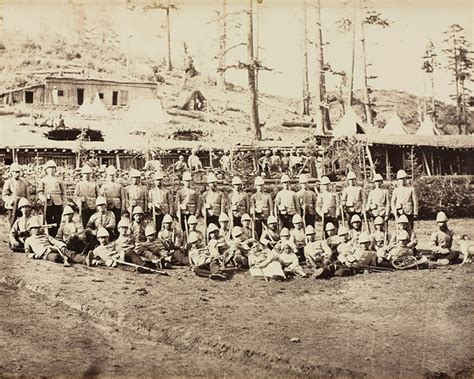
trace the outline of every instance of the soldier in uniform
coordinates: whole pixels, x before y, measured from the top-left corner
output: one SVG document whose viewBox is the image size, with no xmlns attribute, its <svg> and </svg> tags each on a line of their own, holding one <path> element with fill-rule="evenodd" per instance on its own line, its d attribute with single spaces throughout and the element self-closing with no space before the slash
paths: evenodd
<svg viewBox="0 0 474 379">
<path fill-rule="evenodd" d="M 179 172 L 183 172 L 187 170 L 188 168 L 187 164 L 184 159 L 184 157 L 185 156 L 181 155 L 178 157 L 178 161 L 176 161 L 174 165 L 175 170 Z"/>
<path fill-rule="evenodd" d="M 271 162 L 271 171 L 274 172 L 282 172 L 281 158 L 280 157 L 278 154 L 278 150 L 277 149 L 273 149 L 270 162 Z"/>
<path fill-rule="evenodd" d="M 95 213 L 95 203 L 96 199 L 99 195 L 99 189 L 96 183 L 90 179 L 92 171 L 90 165 L 84 165 L 81 170 L 82 176 L 82 180 L 78 182 L 75 188 L 74 195 L 75 200 L 81 215 L 82 221 L 84 227 L 86 226 L 92 214 Z"/>
<path fill-rule="evenodd" d="M 28 228 L 31 218 L 32 220 L 31 209 L 31 204 L 28 199 L 22 197 L 18 202 L 17 207 L 21 213 L 21 217 L 17 218 L 13 224 L 10 230 L 9 235 L 9 245 L 10 249 L 14 252 L 24 252 L 24 244 L 25 240 L 28 236 Z"/>
<path fill-rule="evenodd" d="M 10 226 L 12 226 L 16 218 L 20 216 L 18 205 L 20 198 L 24 198 L 29 199 L 29 183 L 21 177 L 21 171 L 19 163 L 12 163 L 10 167 L 10 171 L 11 177 L 5 181 L 2 192 L 2 199 L 4 203 L 4 206 L 8 213 L 8 217 L 10 222 Z"/>
<path fill-rule="evenodd" d="M 74 220 L 74 210 L 70 206 L 66 205 L 63 211 L 63 221 L 60 226 L 58 230 L 57 234 L 55 238 L 65 243 L 68 249 L 76 252 L 81 253 L 86 250 L 86 236 L 83 224 L 80 222 Z"/>
<path fill-rule="evenodd" d="M 61 221 L 62 213 L 62 208 L 65 201 L 65 189 L 62 181 L 55 176 L 57 165 L 53 160 L 46 161 L 46 171 L 47 175 L 40 180 L 38 191 L 38 197 L 45 206 L 46 210 L 45 215 L 46 223 L 50 224 L 54 223 L 58 226 L 47 229 L 50 236 L 55 236 Z"/>
<path fill-rule="evenodd" d="M 399 240 L 399 235 L 401 231 L 405 230 L 408 234 L 410 238 L 408 243 L 405 247 L 412 248 L 416 253 L 416 248 L 418 241 L 416 234 L 410 227 L 409 220 L 406 215 L 403 214 L 396 220 L 397 224 L 397 229 L 392 237 L 391 237 L 389 246 L 391 247 L 395 245 Z"/>
<path fill-rule="evenodd" d="M 222 171 L 226 172 L 230 171 L 231 167 L 231 163 L 230 158 L 229 151 L 225 150 L 220 160 L 220 166 Z"/>
<path fill-rule="evenodd" d="M 250 198 L 250 211 L 252 216 L 254 220 L 256 237 L 259 240 L 262 234 L 263 224 L 267 219 L 273 212 L 273 203 L 271 197 L 267 192 L 263 192 L 264 180 L 259 175 L 255 180 L 256 193 L 252 194 Z"/>
<path fill-rule="evenodd" d="M 260 238 L 260 242 L 265 248 L 273 249 L 280 240 L 280 232 L 278 228 L 278 220 L 274 215 L 270 215 L 267 220 L 266 226 L 264 226 L 264 229 Z"/>
<path fill-rule="evenodd" d="M 192 173 L 194 171 L 198 171 L 202 170 L 202 164 L 199 158 L 196 154 L 196 150 L 194 149 L 193 149 L 190 156 L 188 158 L 188 165 L 189 169 Z"/>
<path fill-rule="evenodd" d="M 217 180 L 216 176 L 212 173 L 210 173 L 207 178 L 208 188 L 202 195 L 202 201 L 203 207 L 201 213 L 206 216 L 206 227 L 212 223 L 219 227 L 219 215 L 225 210 L 225 206 L 226 198 L 223 192 L 218 190 L 217 185 Z"/>
<path fill-rule="evenodd" d="M 271 151 L 269 150 L 267 150 L 264 154 L 259 160 L 260 171 L 263 173 L 268 174 L 272 173 L 271 172 Z"/>
<path fill-rule="evenodd" d="M 142 242 L 146 242 L 145 229 L 147 225 L 144 219 L 144 209 L 140 206 L 134 206 L 132 213 L 132 220 L 130 230 L 132 238 L 135 243 Z"/>
<path fill-rule="evenodd" d="M 115 236 L 116 221 L 113 213 L 107 210 L 107 203 L 105 198 L 101 196 L 98 196 L 95 203 L 96 204 L 97 212 L 90 217 L 88 222 L 86 226 L 88 237 L 88 242 L 92 244 L 97 242 L 95 238 L 91 237 L 96 237 L 97 229 L 102 228 L 106 229 L 108 233 Z"/>
<path fill-rule="evenodd" d="M 220 227 L 219 232 L 219 238 L 223 238 L 228 242 L 230 241 L 231 233 L 229 223 L 230 222 L 229 217 L 226 213 L 221 213 L 218 220 L 219 222 Z"/>
<path fill-rule="evenodd" d="M 132 212 L 135 206 L 139 206 L 143 209 L 148 209 L 148 190 L 146 186 L 141 185 L 140 181 L 141 175 L 139 171 L 135 169 L 131 169 L 128 176 L 132 179 L 132 184 L 128 185 L 125 189 L 125 205 L 128 212 L 129 212 L 130 218 L 132 218 Z"/>
<path fill-rule="evenodd" d="M 339 207 L 338 200 L 336 193 L 330 191 L 331 184 L 330 179 L 326 176 L 322 176 L 320 183 L 320 192 L 317 197 L 316 210 L 319 216 L 323 221 L 323 230 L 327 231 L 326 230 L 326 224 L 331 223 L 337 230 L 338 226 Z"/>
<path fill-rule="evenodd" d="M 416 218 L 418 214 L 418 202 L 416 194 L 415 188 L 411 186 L 408 186 L 407 181 L 408 176 L 404 170 L 399 170 L 396 177 L 398 181 L 398 186 L 393 190 L 391 202 L 392 213 L 396 220 L 402 214 L 406 215 L 408 219 L 411 230 L 413 230 L 414 224 L 414 218 Z"/>
<path fill-rule="evenodd" d="M 290 231 L 290 240 L 296 247 L 298 252 L 297 254 L 300 262 L 304 261 L 305 258 L 304 253 L 304 246 L 306 245 L 306 241 L 305 230 L 303 226 L 303 219 L 299 214 L 295 214 L 292 219 L 293 228 Z"/>
<path fill-rule="evenodd" d="M 162 184 L 163 176 L 161 172 L 154 173 L 155 187 L 148 192 L 148 206 L 155 218 L 154 221 L 156 230 L 161 230 L 162 222 L 163 219 L 166 214 L 174 214 L 173 204 L 173 200 L 171 192 L 164 188 Z"/>
<path fill-rule="evenodd" d="M 302 214 L 306 226 L 310 225 L 314 227 L 316 219 L 316 211 L 317 197 L 316 193 L 308 188 L 308 180 L 307 175 L 301 174 L 299 178 L 299 182 L 301 187 L 299 191 L 296 193 L 302 210 Z"/>
<path fill-rule="evenodd" d="M 106 181 L 101 187 L 99 192 L 101 196 L 106 197 L 108 209 L 114 213 L 117 222 L 119 222 L 121 218 L 122 211 L 126 209 L 125 206 L 125 194 L 124 187 L 119 183 L 115 181 L 117 171 L 114 166 L 108 166 L 106 170 Z"/>
<path fill-rule="evenodd" d="M 233 222 L 233 226 L 242 226 L 241 219 L 242 215 L 250 212 L 250 202 L 249 197 L 247 193 L 242 191 L 242 181 L 239 176 L 235 176 L 232 180 L 233 189 L 229 197 L 228 203 L 230 207 L 231 215 Z"/>
<path fill-rule="evenodd" d="M 289 173 L 290 165 L 290 159 L 288 150 L 283 152 L 283 156 L 281 159 L 281 172 L 284 173 Z"/>
<path fill-rule="evenodd" d="M 184 172 L 182 178 L 183 186 L 184 187 L 177 191 L 176 196 L 176 208 L 177 216 L 180 221 L 182 231 L 188 233 L 185 222 L 188 222 L 188 219 L 191 215 L 198 216 L 198 213 L 200 204 L 200 200 L 198 192 L 190 187 L 190 183 L 192 178 L 190 172 Z"/>
<path fill-rule="evenodd" d="M 290 189 L 289 184 L 290 180 L 287 174 L 283 174 L 280 180 L 283 187 L 277 194 L 275 200 L 275 213 L 279 218 L 281 222 L 283 227 L 291 228 L 292 224 L 291 224 L 293 216 L 296 214 L 300 214 L 300 204 L 296 194 L 293 190 Z"/>
<path fill-rule="evenodd" d="M 379 216 L 383 218 L 386 223 L 389 218 L 390 210 L 390 206 L 388 190 L 382 188 L 383 180 L 382 176 L 379 174 L 374 174 L 373 180 L 375 188 L 369 193 L 366 205 L 366 211 L 372 220 Z"/>
<path fill-rule="evenodd" d="M 430 247 L 432 251 L 430 258 L 430 260 L 437 261 L 439 264 L 444 265 L 450 264 L 456 262 L 460 254 L 460 252 L 452 250 L 452 245 L 453 241 L 454 233 L 447 225 L 448 219 L 445 213 L 441 211 L 437 213 L 436 221 L 438 228 L 436 231 L 431 234 L 430 241 Z"/>
<path fill-rule="evenodd" d="M 305 259 L 308 265 L 314 268 L 318 268 L 331 263 L 333 252 L 325 240 L 317 240 L 314 227 L 310 225 L 308 225 L 305 230 L 306 240 L 306 244 L 304 248 L 304 253 Z"/>
<path fill-rule="evenodd" d="M 346 219 L 349 226 L 351 229 L 351 221 L 352 217 L 356 214 L 361 217 L 363 197 L 362 187 L 356 185 L 356 176 L 353 172 L 349 172 L 348 177 L 347 175 L 348 186 L 343 189 L 341 197 L 341 201 L 343 209 L 345 213 Z"/>
</svg>

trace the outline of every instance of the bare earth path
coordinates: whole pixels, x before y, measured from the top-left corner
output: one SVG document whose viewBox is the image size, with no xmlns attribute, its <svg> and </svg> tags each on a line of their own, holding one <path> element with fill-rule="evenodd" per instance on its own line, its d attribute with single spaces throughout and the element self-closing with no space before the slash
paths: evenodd
<svg viewBox="0 0 474 379">
<path fill-rule="evenodd" d="M 3 375 L 46 376 L 61 374 L 76 376 L 90 375 L 155 376 L 300 377 L 472 377 L 473 331 L 472 265 L 367 275 L 321 281 L 298 279 L 285 283 L 259 281 L 251 278 L 248 273 L 237 274 L 230 282 L 214 282 L 196 277 L 185 269 L 173 270 L 170 277 L 143 275 L 119 269 L 89 268 L 77 265 L 71 268 L 48 262 L 27 260 L 23 255 L 10 255 L 3 241 L 0 246 L 1 319 L 0 338 L 0 371 Z M 462 233 L 473 230 L 474 220 L 460 220 L 452 223 L 455 230 Z M 427 242 L 428 230 L 434 223 L 419 222 L 417 228 L 422 247 Z M 68 351 L 64 358 L 58 351 Z"/>
</svg>

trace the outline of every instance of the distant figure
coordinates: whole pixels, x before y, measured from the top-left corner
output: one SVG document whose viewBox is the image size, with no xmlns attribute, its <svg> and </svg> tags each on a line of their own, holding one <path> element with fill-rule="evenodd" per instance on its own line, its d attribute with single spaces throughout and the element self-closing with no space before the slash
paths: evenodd
<svg viewBox="0 0 474 379">
<path fill-rule="evenodd" d="M 52 102 L 55 106 L 56 105 L 59 103 L 58 100 L 58 91 L 56 86 L 54 86 L 52 92 L 51 91 L 52 97 Z"/>
<path fill-rule="evenodd" d="M 199 158 L 196 154 L 196 150 L 194 149 L 193 149 L 191 154 L 188 159 L 188 165 L 191 172 L 194 171 L 198 171 L 202 170 L 202 164 Z"/>
<path fill-rule="evenodd" d="M 186 171 L 188 167 L 187 164 L 184 159 L 183 155 L 180 155 L 177 162 L 173 165 L 175 165 L 175 170 L 179 172 Z"/>
<path fill-rule="evenodd" d="M 231 163 L 229 151 L 225 151 L 223 156 L 221 157 L 220 162 L 221 169 L 225 172 L 226 172 L 230 171 L 231 167 Z"/>
</svg>

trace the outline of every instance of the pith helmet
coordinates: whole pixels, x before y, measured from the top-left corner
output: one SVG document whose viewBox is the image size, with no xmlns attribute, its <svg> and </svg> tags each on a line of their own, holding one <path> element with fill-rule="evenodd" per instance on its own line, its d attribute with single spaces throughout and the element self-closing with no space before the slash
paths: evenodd
<svg viewBox="0 0 474 379">
<path fill-rule="evenodd" d="M 313 226 L 312 225 L 308 225 L 305 230 L 305 235 L 313 235 L 315 234 L 315 230 Z"/>
<path fill-rule="evenodd" d="M 136 214 L 144 214 L 143 208 L 140 206 L 136 206 L 133 208 L 132 215 L 132 216 Z"/>
<path fill-rule="evenodd" d="M 345 227 L 340 227 L 338 231 L 338 236 L 340 236 L 347 235 L 348 233 L 348 229 Z"/>
<path fill-rule="evenodd" d="M 381 175 L 379 174 L 375 174 L 373 178 L 373 182 L 379 181 L 383 181 L 383 179 Z"/>
<path fill-rule="evenodd" d="M 182 177 L 182 181 L 191 181 L 192 178 L 190 172 L 184 172 Z"/>
<path fill-rule="evenodd" d="M 407 231 L 405 230 L 403 230 L 398 232 L 397 239 L 400 241 L 405 241 L 410 239 L 410 237 Z"/>
<path fill-rule="evenodd" d="M 329 231 L 334 230 L 336 229 L 334 224 L 330 222 L 328 222 L 325 227 L 325 231 Z"/>
<path fill-rule="evenodd" d="M 251 219 L 250 215 L 246 214 L 243 214 L 241 218 L 241 221 L 251 221 Z"/>
<path fill-rule="evenodd" d="M 173 219 L 171 215 L 167 214 L 163 217 L 162 223 L 172 223 L 173 221 Z"/>
<path fill-rule="evenodd" d="M 100 227 L 97 231 L 97 238 L 104 237 L 108 237 L 110 236 L 108 231 L 104 228 Z"/>
<path fill-rule="evenodd" d="M 122 218 L 119 222 L 117 227 L 118 229 L 123 228 L 130 228 L 130 223 L 127 218 Z"/>
<path fill-rule="evenodd" d="M 54 167 L 55 168 L 57 167 L 56 162 L 53 160 L 48 160 L 45 165 L 46 168 Z"/>
<path fill-rule="evenodd" d="M 243 234 L 243 231 L 241 227 L 237 226 L 236 226 L 232 228 L 232 236 L 233 238 L 237 238 L 239 236 Z"/>
<path fill-rule="evenodd" d="M 102 205 L 106 205 L 107 203 L 106 198 L 102 196 L 98 196 L 96 199 L 95 204 L 97 206 Z"/>
<path fill-rule="evenodd" d="M 84 174 L 91 174 L 92 172 L 92 168 L 88 165 L 84 165 L 81 170 L 81 173 Z"/>
<path fill-rule="evenodd" d="M 15 162 L 10 165 L 10 172 L 17 172 L 21 171 L 20 166 L 18 163 Z"/>
<path fill-rule="evenodd" d="M 377 216 L 374 221 L 374 225 L 380 225 L 384 224 L 384 221 L 382 217 L 378 216 Z"/>
<path fill-rule="evenodd" d="M 436 220 L 437 224 L 439 222 L 447 222 L 448 220 L 447 216 L 446 216 L 445 212 L 441 211 L 437 214 Z"/>
<path fill-rule="evenodd" d="M 111 175 L 115 175 L 117 171 L 115 167 L 113 165 L 109 165 L 111 166 L 108 166 L 106 170 L 106 174 Z"/>
<path fill-rule="evenodd" d="M 351 171 L 352 172 L 349 172 L 347 176 L 347 180 L 351 180 L 356 179 L 356 177 L 355 173 Z"/>
<path fill-rule="evenodd" d="M 136 177 L 140 177 L 141 175 L 139 171 L 135 169 L 131 169 L 129 173 L 129 176 L 132 178 Z"/>
<path fill-rule="evenodd" d="M 154 176 L 154 180 L 162 180 L 163 178 L 163 173 L 160 171 L 156 171 L 158 172 L 155 172 Z"/>
<path fill-rule="evenodd" d="M 402 215 L 398 218 L 397 223 L 397 224 L 404 223 L 409 223 L 409 221 L 406 215 Z"/>
<path fill-rule="evenodd" d="M 18 203 L 18 209 L 20 209 L 25 206 L 30 206 L 31 208 L 31 204 L 29 200 L 25 198 L 21 198 Z"/>
<path fill-rule="evenodd" d="M 208 231 L 207 229 L 208 234 L 212 233 L 213 232 L 219 231 L 219 229 L 214 223 L 210 223 L 208 227 Z"/>
<path fill-rule="evenodd" d="M 355 214 L 351 217 L 351 224 L 355 222 L 362 222 L 362 221 L 359 215 Z"/>
<path fill-rule="evenodd" d="M 299 178 L 299 182 L 300 184 L 304 184 L 308 183 L 308 179 L 307 175 L 303 174 L 301 174 Z"/>
<path fill-rule="evenodd" d="M 396 178 L 397 180 L 399 179 L 403 179 L 408 177 L 407 173 L 403 170 L 398 170 Z"/>
<path fill-rule="evenodd" d="M 210 173 L 207 178 L 207 183 L 209 184 L 217 182 L 217 179 L 215 175 L 213 174 L 215 173 Z"/>
<path fill-rule="evenodd" d="M 64 207 L 62 214 L 65 215 L 70 214 L 74 214 L 74 212 L 72 208 L 73 207 L 71 207 L 67 205 L 67 206 Z"/>
<path fill-rule="evenodd" d="M 155 235 L 156 233 L 155 227 L 152 225 L 148 225 L 147 227 L 146 225 L 145 232 L 145 236 Z"/>
<path fill-rule="evenodd" d="M 187 222 L 189 226 L 190 225 L 194 225 L 198 223 L 197 220 L 196 216 L 194 215 L 190 215 Z"/>
<path fill-rule="evenodd" d="M 278 222 L 276 217 L 272 215 L 270 215 L 267 220 L 267 224 L 276 224 Z"/>
<path fill-rule="evenodd" d="M 234 176 L 232 180 L 232 185 L 242 185 L 242 181 L 240 177 L 236 176 Z"/>
<path fill-rule="evenodd" d="M 255 179 L 254 185 L 256 186 L 260 185 L 264 185 L 264 181 L 262 177 L 261 176 L 257 176 Z"/>
<path fill-rule="evenodd" d="M 40 228 L 43 224 L 42 219 L 41 221 L 38 217 L 34 217 L 29 221 L 28 226 L 28 230 L 29 230 L 33 228 Z"/>
<path fill-rule="evenodd" d="M 327 185 L 331 183 L 330 179 L 326 176 L 323 176 L 321 179 L 320 184 L 323 185 Z"/>
<path fill-rule="evenodd" d="M 358 241 L 359 239 L 359 243 L 366 243 L 371 241 L 371 239 L 369 235 L 367 233 L 363 232 L 359 235 Z"/>
<path fill-rule="evenodd" d="M 283 174 L 281 177 L 280 182 L 282 183 L 289 182 L 290 180 L 289 176 L 287 174 Z"/>
<path fill-rule="evenodd" d="M 199 239 L 199 237 L 197 233 L 193 231 L 189 233 L 188 242 L 190 243 L 194 243 L 198 241 Z"/>
<path fill-rule="evenodd" d="M 292 223 L 295 224 L 302 223 L 302 218 L 299 214 L 295 214 L 292 219 Z"/>
<path fill-rule="evenodd" d="M 290 236 L 290 232 L 288 228 L 285 227 L 281 229 L 280 236 L 282 237 L 286 237 Z"/>
<path fill-rule="evenodd" d="M 227 214 L 225 213 L 221 213 L 218 219 L 219 223 L 221 222 L 225 222 L 227 221 L 228 223 L 229 219 L 229 218 Z"/>
</svg>

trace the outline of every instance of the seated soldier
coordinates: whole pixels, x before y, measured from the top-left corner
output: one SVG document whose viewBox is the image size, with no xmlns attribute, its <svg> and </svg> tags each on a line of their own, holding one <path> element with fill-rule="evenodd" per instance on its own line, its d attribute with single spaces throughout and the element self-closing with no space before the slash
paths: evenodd
<svg viewBox="0 0 474 379">
<path fill-rule="evenodd" d="M 242 226 L 241 226 L 243 233 L 244 237 L 244 240 L 247 240 L 253 238 L 252 224 L 252 220 L 250 216 L 246 213 L 242 215 L 241 220 Z"/>
<path fill-rule="evenodd" d="M 229 216 L 225 213 L 221 213 L 218 220 L 220 226 L 219 233 L 219 237 L 222 237 L 228 241 L 230 241 L 231 237 L 231 233 L 229 225 Z"/>
<path fill-rule="evenodd" d="M 285 227 L 281 229 L 280 235 L 280 239 L 276 244 L 274 248 L 274 250 L 276 250 L 279 254 L 281 251 L 281 249 L 284 244 L 289 244 L 294 254 L 297 254 L 298 252 L 296 245 L 291 240 L 290 236 L 291 238 L 290 231 Z"/>
<path fill-rule="evenodd" d="M 10 230 L 9 235 L 9 245 L 10 249 L 14 252 L 24 252 L 24 243 L 29 234 L 28 228 L 30 221 L 33 217 L 31 214 L 31 204 L 28 199 L 24 198 L 20 198 L 17 207 L 21 212 L 21 217 L 17 218 L 13 224 Z"/>
<path fill-rule="evenodd" d="M 135 252 L 139 255 L 145 258 L 145 259 L 154 263 L 161 269 L 167 268 L 171 268 L 172 264 L 174 250 L 168 250 L 163 240 L 162 240 L 156 236 L 156 231 L 153 225 L 147 225 L 145 229 L 146 242 L 137 242 L 135 245 Z"/>
<path fill-rule="evenodd" d="M 357 245 L 359 236 L 362 231 L 362 222 L 361 218 L 358 214 L 354 214 L 351 218 L 351 227 L 352 227 L 349 231 L 349 235 L 350 239 L 354 242 L 355 245 Z"/>
<path fill-rule="evenodd" d="M 133 249 L 133 242 L 129 235 L 124 233 L 126 233 L 122 227 L 122 235 L 115 241 L 109 243 L 110 234 L 105 228 L 100 227 L 97 231 L 97 238 L 100 244 L 93 251 L 92 257 L 87 261 L 89 265 L 105 265 L 109 267 L 117 267 L 119 263 L 117 260 L 121 260 L 126 262 L 130 262 L 137 265 L 142 266 L 146 265 L 151 266 L 141 259 L 140 256 L 135 253 Z M 137 269 L 139 273 L 144 271 Z"/>
<path fill-rule="evenodd" d="M 388 233 L 385 229 L 385 223 L 383 217 L 377 216 L 374 221 L 374 226 L 375 230 L 371 233 L 372 243 L 372 247 L 377 253 L 379 249 L 384 249 L 388 244 L 390 237 Z"/>
<path fill-rule="evenodd" d="M 92 215 L 87 223 L 86 228 L 86 233 L 90 236 L 96 237 L 96 235 L 98 228 L 102 228 L 106 229 L 109 233 L 109 235 L 115 236 L 115 232 L 116 224 L 115 216 L 113 212 L 107 210 L 107 202 L 105 197 L 98 196 L 95 203 L 97 208 L 97 212 Z M 93 239 L 96 245 L 97 243 L 96 238 Z"/>
<path fill-rule="evenodd" d="M 135 243 L 142 242 L 146 242 L 145 229 L 147 225 L 144 219 L 144 212 L 142 206 L 135 206 L 132 211 L 132 221 L 130 229 L 131 234 L 133 239 Z"/>
<path fill-rule="evenodd" d="M 401 230 L 406 230 L 410 238 L 407 246 L 408 247 L 413 249 L 416 256 L 417 250 L 416 252 L 416 247 L 418 243 L 417 237 L 414 231 L 410 229 L 409 225 L 409 221 L 406 215 L 402 214 L 397 220 L 397 229 L 394 235 L 391 237 L 389 245 L 390 248 L 396 245 L 398 241 L 398 236 Z"/>
<path fill-rule="evenodd" d="M 332 255 L 331 260 L 336 259 L 333 257 L 337 257 L 337 247 L 340 243 L 341 240 L 337 233 L 336 228 L 334 224 L 330 222 L 327 222 L 325 228 L 325 233 L 326 237 L 325 241 L 327 245 L 331 250 L 332 251 Z"/>
<path fill-rule="evenodd" d="M 278 222 L 276 216 L 270 215 L 267 220 L 267 226 L 263 225 L 263 230 L 262 235 L 260 239 L 260 243 L 266 248 L 273 249 L 280 239 L 280 233 L 278 229 Z"/>
<path fill-rule="evenodd" d="M 62 262 L 67 266 L 69 265 L 69 260 L 75 263 L 84 264 L 87 262 L 87 257 L 69 250 L 64 242 L 58 240 L 44 233 L 43 223 L 36 217 L 30 221 L 28 226 L 29 230 L 29 237 L 26 238 L 25 243 L 25 252 L 28 258 L 49 260 L 57 263 Z"/>
<path fill-rule="evenodd" d="M 250 247 L 246 241 L 244 240 L 245 236 L 243 232 L 241 227 L 235 226 L 232 230 L 232 239 L 228 250 L 226 253 L 226 257 L 225 261 L 230 263 L 239 268 L 248 268 L 248 255 L 250 251 Z"/>
<path fill-rule="evenodd" d="M 304 253 L 306 261 L 309 266 L 314 268 L 318 268 L 331 263 L 332 259 L 333 253 L 331 249 L 327 244 L 326 240 L 316 240 L 316 235 L 313 226 L 308 225 L 305 232 L 306 236 L 306 245 L 304 248 Z"/>
<path fill-rule="evenodd" d="M 278 254 L 278 259 L 283 269 L 285 274 L 296 275 L 305 278 L 308 276 L 303 270 L 299 263 L 298 256 L 294 252 L 294 246 L 289 240 L 284 240 L 280 247 L 280 251 Z"/>
<path fill-rule="evenodd" d="M 216 224 L 210 223 L 207 229 L 208 237 L 208 241 L 207 246 L 210 252 L 214 255 L 219 255 L 219 247 L 218 249 L 219 241 L 219 229 Z"/>
<path fill-rule="evenodd" d="M 197 247 L 200 242 L 198 234 L 194 231 L 189 233 L 188 243 L 189 253 L 189 260 L 195 274 L 199 276 L 215 280 L 227 280 L 228 278 L 226 274 L 222 272 L 218 254 L 216 249 L 211 252 L 207 247 L 201 248 Z"/>
<path fill-rule="evenodd" d="M 343 227 L 343 226 L 339 228 L 338 233 L 339 242 L 336 249 L 337 255 L 339 258 L 339 255 L 343 254 L 345 255 L 349 254 L 354 250 L 354 246 L 353 242 L 350 238 L 349 234 L 349 230 L 345 227 Z"/>
<path fill-rule="evenodd" d="M 164 242 L 165 246 L 170 252 L 182 249 L 183 244 L 183 240 L 181 231 L 175 227 L 173 219 L 171 215 L 167 214 L 163 218 L 162 223 L 162 227 L 158 234 L 158 238 Z"/>
<path fill-rule="evenodd" d="M 251 249 L 248 257 L 249 261 L 250 270 L 249 271 L 252 277 L 262 277 L 271 278 L 277 280 L 285 280 L 286 276 L 284 272 L 281 264 L 279 260 L 279 254 L 275 250 L 271 250 L 267 248 L 262 248 L 261 244 L 254 244 Z"/>
<path fill-rule="evenodd" d="M 432 233 L 430 240 L 430 248 L 432 251 L 430 258 L 430 260 L 435 261 L 439 264 L 444 265 L 448 265 L 456 262 L 460 254 L 458 251 L 453 251 L 452 248 L 454 233 L 447 225 L 448 219 L 444 212 L 438 212 L 436 219 L 438 229 Z"/>
<path fill-rule="evenodd" d="M 74 210 L 68 205 L 63 208 L 63 220 L 57 232 L 56 239 L 63 241 L 66 245 L 68 249 L 72 250 L 79 253 L 83 253 L 87 249 L 86 238 L 86 234 L 82 222 L 76 221 L 74 219 Z"/>
<path fill-rule="evenodd" d="M 302 218 L 299 214 L 295 214 L 292 219 L 293 227 L 290 232 L 290 239 L 292 243 L 296 246 L 298 253 L 297 251 L 298 258 L 300 262 L 304 262 L 305 258 L 304 251 L 305 243 L 306 245 L 305 231 L 303 227 L 303 222 Z"/>
</svg>

